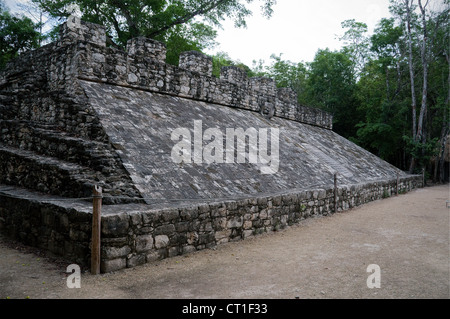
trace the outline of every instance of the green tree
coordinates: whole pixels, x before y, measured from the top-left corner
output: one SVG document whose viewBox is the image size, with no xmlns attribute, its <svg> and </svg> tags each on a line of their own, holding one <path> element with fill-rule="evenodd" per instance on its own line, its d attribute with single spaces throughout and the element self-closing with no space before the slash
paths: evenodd
<svg viewBox="0 0 450 319">
<path fill-rule="evenodd" d="M 366 118 L 357 125 L 357 140 L 360 145 L 388 161 L 399 167 L 404 166 L 404 145 L 403 137 L 409 126 L 407 119 L 408 103 L 404 101 L 408 96 L 403 89 L 408 81 L 405 75 L 408 66 L 404 63 L 405 55 L 405 48 L 401 41 L 402 29 L 394 24 L 394 20 L 385 18 L 380 21 L 370 39 L 371 58 L 366 64 L 357 85 L 357 92 L 360 103 L 359 108 Z"/>
<path fill-rule="evenodd" d="M 358 124 L 357 139 L 359 144 L 399 167 L 412 172 L 421 172 L 421 168 L 427 168 L 427 172 L 437 180 L 444 180 L 444 146 L 449 133 L 449 100 L 450 96 L 449 77 L 448 0 L 444 1 L 446 5 L 436 11 L 430 11 L 423 1 L 405 0 L 390 1 L 392 17 L 381 20 L 370 39 L 370 59 L 366 62 L 357 85 L 357 92 L 360 110 L 364 115 L 364 119 Z"/>
<path fill-rule="evenodd" d="M 167 46 L 177 50 L 172 53 L 177 54 L 186 49 L 202 50 L 212 44 L 211 40 L 216 35 L 209 25 L 220 27 L 222 21 L 227 18 L 232 18 L 237 27 L 246 27 L 245 19 L 252 14 L 246 4 L 256 1 L 262 2 L 262 13 L 268 17 L 272 14 L 272 10 L 275 0 L 148 0 L 101 0 L 97 1 L 87 0 L 32 0 L 37 3 L 47 12 L 54 17 L 65 18 L 71 14 L 71 5 L 77 4 L 83 20 L 104 25 L 107 31 L 108 45 L 125 47 L 128 40 L 135 37 L 142 36 L 165 42 Z M 170 62 L 174 62 L 173 58 L 169 55 Z"/>
<path fill-rule="evenodd" d="M 55 24 L 52 18 L 40 8 L 38 4 L 30 1 L 26 1 L 28 2 L 21 2 L 16 4 L 18 11 L 23 16 L 29 17 L 38 26 L 38 30 L 40 35 L 39 47 L 47 43 L 52 42 L 57 39 L 57 34 L 51 34 L 52 26 Z"/>
<path fill-rule="evenodd" d="M 212 57 L 213 61 L 213 76 L 220 78 L 221 71 L 222 67 L 233 66 L 238 67 L 245 71 L 248 77 L 252 77 L 256 75 L 254 71 L 249 67 L 243 63 L 239 61 L 235 61 L 231 59 L 227 53 L 223 52 L 219 52 Z"/>
<path fill-rule="evenodd" d="M 445 57 L 446 51 L 448 54 L 448 28 L 449 0 L 444 0 L 441 7 L 434 6 L 436 10 L 432 11 L 429 5 L 430 1 L 400 0 L 391 0 L 390 10 L 400 27 L 406 26 L 400 39 L 406 49 L 407 63 L 409 74 L 409 85 L 407 89 L 411 92 L 408 99 L 411 106 L 411 115 L 408 119 L 410 125 L 408 133 L 403 136 L 406 143 L 406 150 L 410 155 L 409 172 L 420 172 L 422 168 L 430 167 L 429 159 L 439 152 L 439 147 L 436 147 L 436 140 L 443 139 L 439 132 L 443 134 L 447 131 L 444 127 L 448 126 L 448 117 L 446 111 L 448 107 L 448 66 L 448 61 Z M 444 38 L 441 34 L 447 34 Z M 439 96 L 435 95 L 439 91 Z"/>
<path fill-rule="evenodd" d="M 343 41 L 344 45 L 343 51 L 348 55 L 353 62 L 355 67 L 355 71 L 358 76 L 364 67 L 365 63 L 370 59 L 370 54 L 369 45 L 370 41 L 367 35 L 368 29 L 367 24 L 362 22 L 358 22 L 354 19 L 350 19 L 342 22 L 341 27 L 346 30 L 343 36 L 342 35 L 338 40 Z"/>
<path fill-rule="evenodd" d="M 41 39 L 40 34 L 38 31 L 39 26 L 30 19 L 26 17 L 21 17 L 13 15 L 5 9 L 5 7 L 0 1 L 0 68 L 4 68 L 7 62 L 16 56 L 20 53 L 30 49 L 38 48 Z"/>
<path fill-rule="evenodd" d="M 450 1 L 446 0 L 442 11 L 431 12 L 428 20 L 429 44 L 428 52 L 429 59 L 427 95 L 427 101 L 428 105 L 426 121 L 427 127 L 425 131 L 425 138 L 428 144 L 432 147 L 431 152 L 431 158 L 435 160 L 427 164 L 435 167 L 429 172 L 434 181 L 444 182 L 445 162 L 445 145 L 450 133 L 450 84 L 449 60 L 450 40 L 448 34 L 449 26 L 449 21 Z"/>
<path fill-rule="evenodd" d="M 358 108 L 365 118 L 357 126 L 357 136 L 356 140 L 361 146 L 400 168 L 404 166 L 405 157 L 403 136 L 409 131 L 409 124 L 407 120 L 409 113 L 409 104 L 405 92 L 394 92 L 395 88 L 391 88 L 390 82 L 396 82 L 396 72 L 386 72 L 385 61 L 382 59 L 373 61 L 366 66 L 360 80 L 357 85 L 357 92 L 360 103 Z M 404 82 L 406 78 L 401 79 Z"/>
<path fill-rule="evenodd" d="M 178 65 L 180 52 L 188 51 L 197 51 L 201 52 L 204 50 L 213 48 L 216 44 L 215 40 L 217 33 L 212 27 L 201 23 L 192 23 L 188 25 L 178 25 L 169 30 L 164 41 L 166 43 L 167 51 L 167 55 L 166 62 L 174 65 Z"/>
<path fill-rule="evenodd" d="M 348 138 L 356 135 L 356 126 L 362 118 L 360 113 L 357 108 L 358 104 L 356 93 L 356 79 L 354 73 L 354 64 L 349 55 L 345 52 L 331 51 L 328 49 L 318 51 L 313 62 L 309 64 L 310 68 L 308 80 L 309 100 L 311 105 L 319 107 L 333 114 L 335 131 L 344 137 Z"/>
<path fill-rule="evenodd" d="M 296 63 L 286 60 L 282 60 L 282 53 L 278 56 L 271 54 L 272 64 L 266 67 L 266 76 L 274 78 L 276 82 L 278 87 L 288 87 L 297 93 L 298 97 L 298 102 L 301 104 L 308 104 L 307 91 L 307 83 L 308 71 L 306 66 L 303 62 Z"/>
</svg>

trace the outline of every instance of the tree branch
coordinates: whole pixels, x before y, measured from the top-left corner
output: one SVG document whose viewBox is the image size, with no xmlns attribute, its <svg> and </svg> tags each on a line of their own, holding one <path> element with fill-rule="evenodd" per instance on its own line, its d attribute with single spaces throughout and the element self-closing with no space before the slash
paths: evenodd
<svg viewBox="0 0 450 319">
<path fill-rule="evenodd" d="M 229 1 L 230 0 L 219 0 L 217 1 L 211 1 L 209 6 L 204 7 L 200 7 L 199 9 L 192 12 L 188 13 L 182 17 L 181 17 L 158 29 L 147 34 L 146 36 L 150 37 L 151 38 L 161 34 L 162 33 L 177 25 L 183 24 L 186 23 L 195 17 L 199 15 L 205 14 L 216 8 L 221 5 Z"/>
<path fill-rule="evenodd" d="M 140 31 L 135 21 L 127 7 L 128 6 L 122 2 L 124 1 L 119 0 L 115 0 L 111 3 L 118 7 L 125 18 L 126 19 L 130 34 L 131 37 L 135 37 L 139 36 L 141 32 Z"/>
</svg>

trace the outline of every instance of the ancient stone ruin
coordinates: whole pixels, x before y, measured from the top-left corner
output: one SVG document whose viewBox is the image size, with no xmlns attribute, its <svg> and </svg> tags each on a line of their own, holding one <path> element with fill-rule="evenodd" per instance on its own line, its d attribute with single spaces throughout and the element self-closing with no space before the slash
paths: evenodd
<svg viewBox="0 0 450 319">
<path fill-rule="evenodd" d="M 36 50 L 25 53 L 10 63 L 0 76 L 0 232 L 27 244 L 48 250 L 81 265 L 88 265 L 91 257 L 92 190 L 95 184 L 103 188 L 103 201 L 101 225 L 101 268 L 104 273 L 198 250 L 284 228 L 312 216 L 327 215 L 422 186 L 422 177 L 408 175 L 332 131 L 332 116 L 321 110 L 298 105 L 295 93 L 287 88 L 277 89 L 274 80 L 266 78 L 248 78 L 245 72 L 235 67 L 223 67 L 220 78 L 212 77 L 212 59 L 196 51 L 181 54 L 179 66 L 165 64 L 166 48 L 162 43 L 146 38 L 137 38 L 129 41 L 126 51 L 107 47 L 104 27 L 71 17 L 61 28 L 59 40 Z M 338 185 L 335 192 L 334 179 L 336 172 Z"/>
</svg>

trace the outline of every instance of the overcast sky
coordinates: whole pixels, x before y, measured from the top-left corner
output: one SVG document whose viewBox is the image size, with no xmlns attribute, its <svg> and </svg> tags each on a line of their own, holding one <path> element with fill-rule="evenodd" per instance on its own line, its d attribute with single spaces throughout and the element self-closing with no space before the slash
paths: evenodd
<svg viewBox="0 0 450 319">
<path fill-rule="evenodd" d="M 220 51 L 227 52 L 233 60 L 239 60 L 247 65 L 252 67 L 252 61 L 261 59 L 269 62 L 271 54 L 283 54 L 283 58 L 295 62 L 303 61 L 308 62 L 312 61 L 318 49 L 339 49 L 342 44 L 336 39 L 336 35 L 342 35 L 341 22 L 348 19 L 353 19 L 367 24 L 371 33 L 381 18 L 390 17 L 389 8 L 389 0 L 277 0 L 272 17 L 268 20 L 261 15 L 257 4 L 252 17 L 247 19 L 247 29 L 236 29 L 230 20 L 223 24 L 223 30 L 219 30 L 217 41 L 221 45 L 213 49 L 212 53 Z"/>
</svg>

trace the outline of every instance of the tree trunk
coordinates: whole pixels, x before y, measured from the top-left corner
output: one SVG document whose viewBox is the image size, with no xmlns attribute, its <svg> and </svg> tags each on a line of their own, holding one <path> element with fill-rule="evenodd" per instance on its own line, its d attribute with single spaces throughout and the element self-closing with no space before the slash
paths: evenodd
<svg viewBox="0 0 450 319">
<path fill-rule="evenodd" d="M 441 146 L 441 155 L 439 159 L 439 182 L 441 183 L 445 183 L 445 168 L 446 146 L 449 133 L 447 129 L 447 134 L 443 139 Z"/>
<path fill-rule="evenodd" d="M 417 142 L 424 143 L 424 122 L 426 117 L 427 109 L 427 104 L 428 82 L 428 52 L 427 47 L 428 35 L 426 21 L 426 7 L 428 3 L 428 0 L 424 6 L 422 6 L 421 0 L 418 0 L 420 9 L 422 14 L 423 34 L 423 38 L 421 50 L 421 54 L 423 67 L 423 78 L 422 99 L 418 124 L 416 138 Z"/>
<path fill-rule="evenodd" d="M 446 153 L 445 155 L 447 141 L 449 133 L 450 133 L 449 123 L 447 117 L 447 107 L 450 101 L 450 87 L 448 87 L 448 92 L 446 100 L 444 106 L 444 116 L 442 125 L 441 136 L 441 147 L 439 159 L 439 181 L 440 183 L 444 183 L 445 176 L 445 167 L 444 169 Z M 450 74 L 449 72 L 448 79 L 448 83 L 450 83 Z M 447 54 L 446 56 L 447 62 L 449 61 Z"/>
<path fill-rule="evenodd" d="M 407 31 L 408 53 L 408 60 L 410 76 L 411 88 L 411 97 L 412 103 L 411 101 L 412 113 L 412 138 L 414 143 L 416 140 L 416 131 L 417 133 L 416 124 L 417 122 L 416 117 L 416 105 L 415 82 L 414 77 L 413 58 L 412 47 L 411 24 L 411 11 L 413 3 L 413 0 L 404 0 L 406 9 L 407 19 Z M 415 159 L 412 155 L 409 171 L 411 174 L 414 170 L 415 166 Z"/>
</svg>

